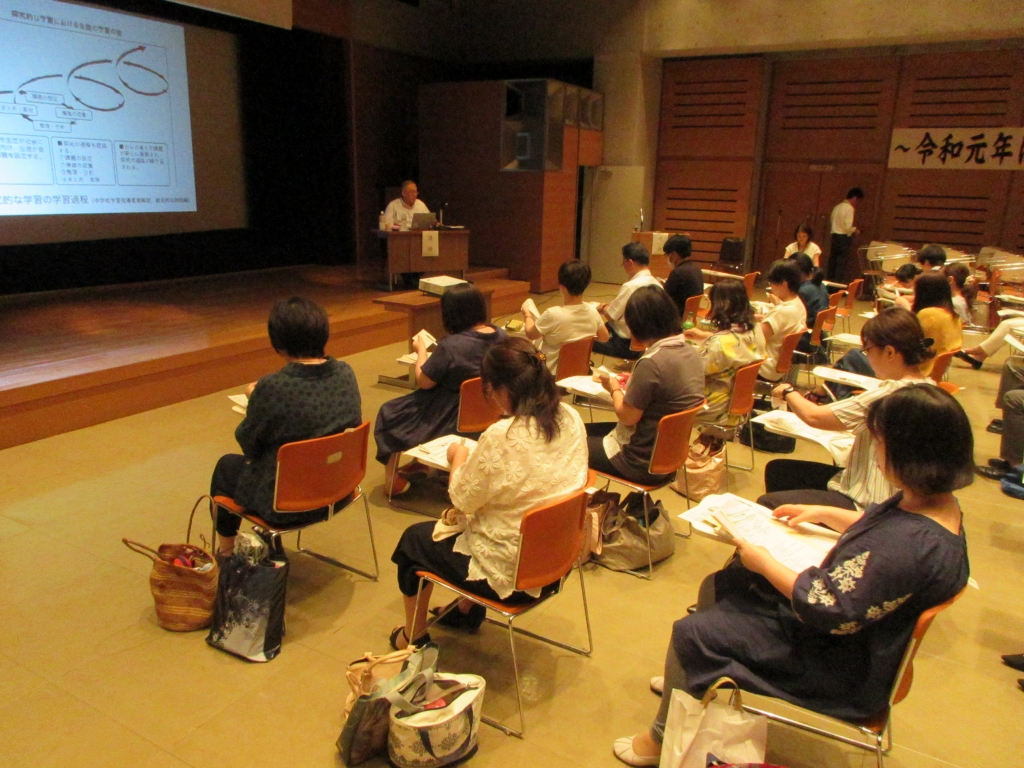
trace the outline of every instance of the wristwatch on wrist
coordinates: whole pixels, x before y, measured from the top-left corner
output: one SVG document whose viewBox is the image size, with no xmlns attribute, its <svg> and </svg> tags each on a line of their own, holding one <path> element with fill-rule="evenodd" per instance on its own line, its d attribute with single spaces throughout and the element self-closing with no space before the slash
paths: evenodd
<svg viewBox="0 0 1024 768">
<path fill-rule="evenodd" d="M 797 392 L 796 388 L 792 386 L 788 386 L 781 394 L 781 399 L 784 403 L 788 395 L 794 392 Z"/>
</svg>

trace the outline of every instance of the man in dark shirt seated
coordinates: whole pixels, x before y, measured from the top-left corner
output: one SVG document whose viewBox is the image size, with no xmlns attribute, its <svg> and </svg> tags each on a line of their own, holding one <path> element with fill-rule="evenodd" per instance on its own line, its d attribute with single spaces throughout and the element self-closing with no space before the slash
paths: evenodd
<svg viewBox="0 0 1024 768">
<path fill-rule="evenodd" d="M 689 260 L 691 255 L 692 247 L 689 236 L 676 234 L 669 237 L 666 241 L 663 248 L 665 255 L 673 268 L 665 283 L 664 288 L 678 308 L 681 316 L 685 320 L 685 304 L 688 299 L 694 296 L 703 294 L 703 275 L 699 265 Z"/>
</svg>

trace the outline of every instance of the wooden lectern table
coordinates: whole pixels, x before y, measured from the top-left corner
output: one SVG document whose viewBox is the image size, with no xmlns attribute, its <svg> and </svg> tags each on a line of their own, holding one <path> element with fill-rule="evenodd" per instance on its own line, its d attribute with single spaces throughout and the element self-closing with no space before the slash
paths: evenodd
<svg viewBox="0 0 1024 768">
<path fill-rule="evenodd" d="M 417 291 L 392 294 L 374 299 L 373 302 L 381 305 L 388 310 L 405 313 L 407 317 L 407 327 L 408 349 L 412 352 L 412 337 L 421 329 L 425 329 L 439 340 L 448 334 L 444 329 L 441 316 L 440 297 Z M 379 374 L 377 382 L 410 389 L 417 388 L 411 369 L 406 375 L 396 377 Z M 492 318 L 491 301 L 494 288 L 482 290 L 486 306 L 488 319 Z"/>
<path fill-rule="evenodd" d="M 437 230 L 439 255 L 431 257 L 422 255 L 422 231 L 417 230 L 381 232 L 380 236 L 387 239 L 387 273 L 389 290 L 393 290 L 395 276 L 404 273 L 443 273 L 463 278 L 468 268 L 470 231 L 465 229 L 457 230 Z"/>
</svg>

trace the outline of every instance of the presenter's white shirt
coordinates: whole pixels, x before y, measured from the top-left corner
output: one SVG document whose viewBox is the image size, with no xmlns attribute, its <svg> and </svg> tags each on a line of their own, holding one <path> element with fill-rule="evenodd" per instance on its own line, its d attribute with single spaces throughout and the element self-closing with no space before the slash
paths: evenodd
<svg viewBox="0 0 1024 768">
<path fill-rule="evenodd" d="M 618 293 L 611 303 L 609 303 L 605 310 L 617 335 L 631 340 L 632 336 L 624 319 L 624 312 L 629 299 L 638 288 L 648 285 L 655 285 L 662 287 L 661 281 L 656 277 L 652 275 L 649 269 L 643 268 L 621 286 Z"/>
<path fill-rule="evenodd" d="M 396 198 L 389 203 L 385 210 L 385 228 L 390 231 L 397 221 L 400 230 L 410 230 L 414 213 L 429 213 L 429 209 L 422 200 L 417 199 L 411 208 L 406 206 L 401 198 Z"/>
<path fill-rule="evenodd" d="M 822 252 L 821 248 L 815 242 L 809 242 L 803 252 L 811 258 L 815 266 L 820 266 L 819 259 Z M 797 242 L 793 242 L 786 247 L 783 258 L 787 258 L 801 251 Z"/>
<path fill-rule="evenodd" d="M 536 328 L 542 335 L 540 342 L 540 350 L 546 357 L 547 367 L 553 374 L 557 372 L 557 365 L 561 346 L 571 341 L 596 335 L 603 323 L 595 307 L 586 303 L 553 307 L 544 311 L 536 322 Z"/>
<path fill-rule="evenodd" d="M 856 229 L 854 225 L 854 221 L 855 209 L 848 201 L 844 200 L 833 208 L 831 215 L 831 234 L 837 234 L 851 236 L 855 233 Z"/>
</svg>

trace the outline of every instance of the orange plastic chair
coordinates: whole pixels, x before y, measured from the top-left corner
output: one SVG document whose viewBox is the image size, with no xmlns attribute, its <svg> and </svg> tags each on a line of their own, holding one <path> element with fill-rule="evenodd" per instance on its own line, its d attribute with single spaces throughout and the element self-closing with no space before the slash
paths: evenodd
<svg viewBox="0 0 1024 768">
<path fill-rule="evenodd" d="M 855 302 L 860 292 L 865 280 L 861 278 L 851 282 L 848 286 L 845 305 L 837 307 L 837 318 L 843 320 L 846 332 L 850 332 L 852 314 L 855 307 Z"/>
<path fill-rule="evenodd" d="M 559 380 L 573 376 L 590 374 L 590 363 L 595 336 L 590 336 L 564 343 L 559 350 L 556 379 Z"/>
<path fill-rule="evenodd" d="M 460 402 L 458 416 L 457 431 L 462 433 L 482 432 L 502 417 L 501 410 L 485 397 L 480 376 L 465 380 L 460 387 Z"/>
<path fill-rule="evenodd" d="M 590 365 L 595 337 L 591 336 L 564 343 L 560 348 L 556 376 L 557 381 L 573 376 L 590 376 Z M 573 404 L 585 403 L 588 407 L 591 423 L 593 420 L 593 402 L 592 398 L 572 394 L 571 400 Z"/>
<path fill-rule="evenodd" d="M 376 581 L 379 574 L 379 569 L 367 499 L 360 486 L 366 474 L 369 425 L 368 420 L 356 428 L 335 435 L 288 443 L 278 449 L 274 496 L 274 511 L 279 514 L 303 512 L 328 507 L 328 517 L 324 520 L 296 525 L 272 525 L 228 496 L 213 496 L 213 505 L 237 515 L 276 538 L 285 533 L 297 532 L 296 549 L 301 552 Z M 361 498 L 363 501 L 374 564 L 373 575 L 301 546 L 301 536 L 304 529 L 327 521 Z"/>
<path fill-rule="evenodd" d="M 614 475 L 598 472 L 597 474 L 606 479 L 605 490 L 614 481 L 642 494 L 648 550 L 648 569 L 646 574 L 631 570 L 623 571 L 639 577 L 650 579 L 653 574 L 649 527 L 650 523 L 650 511 L 653 505 L 650 493 L 668 486 L 674 480 L 679 470 L 683 471 L 686 490 L 686 504 L 690 508 L 690 500 L 688 494 L 688 478 L 686 474 L 685 463 L 689 448 L 691 435 L 696 416 L 705 406 L 707 400 L 702 400 L 699 404 L 689 409 L 662 417 L 659 423 L 655 443 L 647 472 L 653 475 L 667 475 L 666 480 L 656 485 L 646 485 Z"/>
<path fill-rule="evenodd" d="M 517 730 L 485 716 L 480 719 L 510 735 L 522 737 L 525 733 L 525 722 L 518 660 L 515 643 L 516 632 L 581 655 L 589 656 L 593 649 L 592 634 L 582 568 L 578 565 L 583 540 L 588 494 L 584 488 L 568 496 L 530 510 L 523 516 L 520 526 L 515 582 L 515 589 L 519 592 L 558 585 L 543 591 L 540 596 L 526 603 L 511 604 L 485 598 L 459 588 L 429 571 L 418 571 L 420 593 L 428 582 L 444 587 L 464 598 L 502 615 L 508 630 L 514 672 L 519 713 L 519 726 Z M 588 641 L 586 650 L 514 627 L 515 620 L 542 604 L 561 591 L 574 566 L 579 574 Z M 441 618 L 447 611 L 428 621 L 428 628 Z M 414 613 L 413 624 L 418 621 Z"/>
<path fill-rule="evenodd" d="M 475 433 L 484 431 L 492 424 L 499 420 L 502 414 L 499 408 L 488 400 L 484 394 L 482 380 L 479 376 L 463 381 L 460 387 L 460 399 L 456 430 L 460 433 Z M 389 505 L 423 514 L 428 514 L 409 506 L 394 503 L 393 484 L 387 488 Z M 396 473 L 400 464 L 402 453 L 400 451 L 396 463 Z"/>
<path fill-rule="evenodd" d="M 887 702 L 877 714 L 865 721 L 848 721 L 823 715 L 792 704 L 787 706 L 809 713 L 815 718 L 840 728 L 851 728 L 859 732 L 860 738 L 853 738 L 842 733 L 809 724 L 753 706 L 743 705 L 744 710 L 764 716 L 771 720 L 867 750 L 875 752 L 877 768 L 884 768 L 883 758 L 892 750 L 892 734 L 891 715 L 892 707 L 904 699 L 909 693 L 913 679 L 913 661 L 927 631 L 937 615 L 957 601 L 966 590 L 962 590 L 950 600 L 924 611 L 918 618 L 912 636 L 905 650 Z M 883 749 L 883 740 L 888 743 Z"/>
<path fill-rule="evenodd" d="M 794 349 L 793 356 L 798 355 L 806 359 L 806 363 L 801 363 L 801 367 L 810 377 L 810 369 L 813 365 L 812 357 L 824 344 L 822 332 L 834 327 L 837 309 L 836 305 L 823 310 L 817 314 L 810 338 L 810 344 L 815 351 L 805 352 Z"/>
<path fill-rule="evenodd" d="M 703 293 L 688 298 L 685 303 L 682 320 L 685 323 L 689 318 L 696 325 L 700 319 L 706 316 L 708 312 L 706 308 L 702 309 L 701 305 L 705 297 Z"/>
<path fill-rule="evenodd" d="M 785 378 L 789 373 L 792 367 L 792 363 L 796 348 L 803 336 L 804 331 L 800 331 L 788 335 L 784 337 L 776 365 L 776 372 L 780 374 Z"/>
<path fill-rule="evenodd" d="M 749 300 L 754 300 L 754 295 L 755 284 L 760 273 L 758 270 L 744 275 L 743 281 L 747 295 Z"/>
<path fill-rule="evenodd" d="M 847 294 L 847 291 L 843 290 L 840 290 L 830 295 L 829 306 L 831 308 L 836 308 L 838 315 L 838 310 L 840 303 Z"/>
<path fill-rule="evenodd" d="M 731 416 L 741 416 L 745 419 L 736 427 L 736 434 L 740 433 L 744 427 L 748 428 L 750 441 L 751 463 L 749 467 L 741 465 L 733 465 L 728 463 L 728 452 L 729 442 L 725 442 L 725 456 L 727 468 L 733 467 L 749 471 L 754 469 L 755 460 L 752 422 L 750 420 L 754 404 L 754 396 L 759 368 L 763 361 L 759 360 L 748 364 L 736 370 L 733 382 L 733 387 L 727 413 Z M 726 480 L 728 485 L 728 472 L 725 472 Z"/>
</svg>

